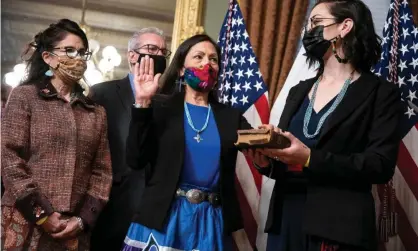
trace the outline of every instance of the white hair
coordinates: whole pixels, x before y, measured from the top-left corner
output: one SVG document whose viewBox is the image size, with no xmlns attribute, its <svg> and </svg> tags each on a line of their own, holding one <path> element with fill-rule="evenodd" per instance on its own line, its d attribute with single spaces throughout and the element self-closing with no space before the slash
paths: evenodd
<svg viewBox="0 0 418 251">
<path fill-rule="evenodd" d="M 146 34 L 154 34 L 158 35 L 162 37 L 165 42 L 166 40 L 166 38 L 162 30 L 158 28 L 154 27 L 146 27 L 148 28 L 143 28 L 138 31 L 134 33 L 128 42 L 128 51 L 130 51 L 137 48 L 138 44 L 138 39 L 141 35 Z"/>
</svg>

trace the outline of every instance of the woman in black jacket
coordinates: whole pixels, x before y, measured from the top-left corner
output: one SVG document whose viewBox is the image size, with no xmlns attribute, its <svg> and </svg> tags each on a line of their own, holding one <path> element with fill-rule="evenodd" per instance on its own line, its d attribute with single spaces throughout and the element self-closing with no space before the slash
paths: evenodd
<svg viewBox="0 0 418 251">
<path fill-rule="evenodd" d="M 278 251 L 333 250 L 377 250 L 374 200 L 371 193 L 372 184 L 382 184 L 388 182 L 393 176 L 397 158 L 398 146 L 401 139 L 399 128 L 402 111 L 400 96 L 396 85 L 385 81 L 372 74 L 369 69 L 380 59 L 380 39 L 375 33 L 372 16 L 366 5 L 361 0 L 319 0 L 310 15 L 303 39 L 303 43 L 308 59 L 312 64 L 319 63 L 319 69 L 316 77 L 302 82 L 291 89 L 278 126 L 290 140 L 292 146 L 283 150 L 266 149 L 262 152 L 273 160 L 271 165 L 259 166 L 260 172 L 277 180 L 271 200 L 268 220 L 265 230 L 276 235 L 272 242 L 267 245 L 276 246 Z"/>
<path fill-rule="evenodd" d="M 251 128 L 239 111 L 218 103 L 215 94 L 220 61 L 220 48 L 206 35 L 196 35 L 186 40 L 179 46 L 171 64 L 166 73 L 162 93 L 169 93 L 174 89 L 184 89 L 172 96 L 164 97 L 155 94 L 158 88 L 159 73 L 154 77 L 152 58 L 142 58 L 140 66 L 136 65 L 135 84 L 135 104 L 132 110 L 132 117 L 127 144 L 127 164 L 134 169 L 150 167 L 140 208 L 135 216 L 125 240 L 124 250 L 142 249 L 147 250 L 154 246 L 167 247 L 179 250 L 198 250 L 202 251 L 231 250 L 226 236 L 237 230 L 242 229 L 241 214 L 234 186 L 235 168 L 237 150 L 234 144 L 237 138 L 236 130 Z M 185 85 L 175 86 L 175 80 L 179 80 Z"/>
</svg>

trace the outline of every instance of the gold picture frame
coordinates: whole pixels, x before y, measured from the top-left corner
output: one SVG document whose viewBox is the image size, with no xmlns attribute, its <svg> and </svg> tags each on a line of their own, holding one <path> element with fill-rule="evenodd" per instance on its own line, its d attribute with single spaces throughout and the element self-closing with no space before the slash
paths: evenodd
<svg viewBox="0 0 418 251">
<path fill-rule="evenodd" d="M 173 30 L 171 46 L 171 51 L 174 53 L 171 55 L 170 62 L 178 47 L 183 41 L 192 36 L 197 34 L 201 34 L 205 31 L 202 25 L 202 17 L 204 2 L 204 0 L 177 0 L 176 5 L 175 16 Z"/>
</svg>

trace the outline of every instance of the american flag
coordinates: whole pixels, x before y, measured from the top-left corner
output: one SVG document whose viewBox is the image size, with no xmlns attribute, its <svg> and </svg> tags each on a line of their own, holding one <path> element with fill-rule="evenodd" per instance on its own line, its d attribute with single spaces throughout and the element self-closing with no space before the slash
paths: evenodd
<svg viewBox="0 0 418 251">
<path fill-rule="evenodd" d="M 222 50 L 221 69 L 219 81 L 220 85 L 219 92 L 220 101 L 233 107 L 240 109 L 250 124 L 254 127 L 269 123 L 269 110 L 267 86 L 264 82 L 248 35 L 241 10 L 236 0 L 230 0 L 229 7 L 219 36 L 218 43 Z M 255 246 L 259 223 L 258 216 L 260 196 L 262 187 L 262 177 L 254 168 L 251 161 L 249 161 L 240 153 L 237 160 L 236 172 L 238 196 L 244 220 L 245 231 L 248 239 L 235 240 L 239 250 L 246 249 L 242 246 L 248 245 L 248 240 L 254 248 Z"/>
<path fill-rule="evenodd" d="M 404 112 L 402 122 L 400 129 L 404 137 L 400 147 L 397 166 L 393 180 L 393 184 L 396 194 L 394 202 L 395 210 L 398 214 L 398 235 L 391 238 L 386 245 L 382 245 L 382 249 L 397 251 L 399 250 L 414 251 L 418 249 L 418 133 L 418 111 L 414 110 L 413 106 L 418 104 L 417 92 L 418 88 L 418 29 L 414 24 L 412 13 L 408 0 L 392 0 L 390 6 L 389 12 L 384 26 L 382 43 L 383 51 L 381 57 L 381 61 L 374 67 L 374 73 L 397 85 L 400 89 L 404 106 Z M 380 189 L 380 198 L 382 194 Z"/>
</svg>

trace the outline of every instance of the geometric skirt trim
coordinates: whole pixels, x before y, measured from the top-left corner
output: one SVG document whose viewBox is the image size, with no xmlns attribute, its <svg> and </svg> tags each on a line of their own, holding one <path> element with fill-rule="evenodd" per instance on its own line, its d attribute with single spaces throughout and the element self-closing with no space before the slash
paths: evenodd
<svg viewBox="0 0 418 251">
<path fill-rule="evenodd" d="M 221 206 L 214 207 L 208 202 L 204 202 L 197 204 L 192 204 L 184 197 L 176 197 L 173 201 L 167 223 L 161 232 L 147 227 L 135 222 L 131 223 L 129 230 L 124 242 L 123 251 L 226 251 L 232 250 L 232 238 L 223 236 L 223 219 Z M 180 186 L 183 189 L 188 189 L 189 187 Z"/>
</svg>

